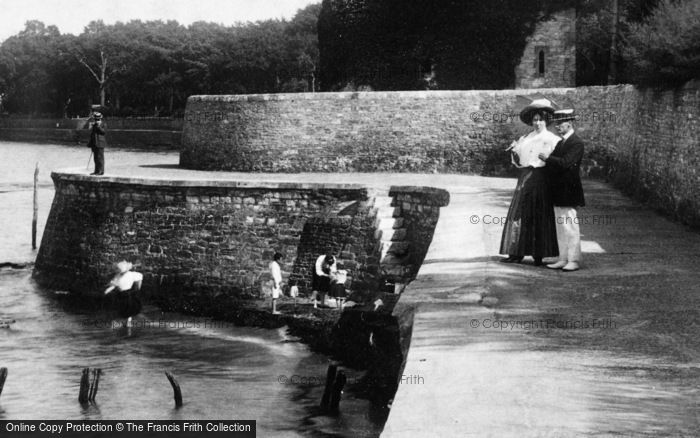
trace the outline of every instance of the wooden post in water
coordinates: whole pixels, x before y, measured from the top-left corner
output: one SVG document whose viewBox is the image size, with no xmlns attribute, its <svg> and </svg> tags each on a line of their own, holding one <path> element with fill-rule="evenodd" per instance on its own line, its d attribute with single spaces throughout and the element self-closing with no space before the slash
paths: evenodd
<svg viewBox="0 0 700 438">
<path fill-rule="evenodd" d="M 8 369 L 6 367 L 2 367 L 1 369 L 0 367 L 0 395 L 1 395 L 4 385 L 8 373 Z"/>
<path fill-rule="evenodd" d="M 329 411 L 332 413 L 339 413 L 339 405 L 343 388 L 347 381 L 344 371 L 338 371 L 332 390 L 329 407 Z"/>
<path fill-rule="evenodd" d="M 90 368 L 83 368 L 82 375 L 80 384 L 79 397 L 78 399 L 80 403 L 87 403 L 88 401 L 90 384 L 89 373 Z"/>
<path fill-rule="evenodd" d="M 336 378 L 337 370 L 337 364 L 330 364 L 327 371 L 327 377 L 325 385 L 324 391 L 320 405 L 322 410 L 328 410 L 329 406 L 333 384 Z"/>
<path fill-rule="evenodd" d="M 174 393 L 175 404 L 177 408 L 181 407 L 183 403 L 182 400 L 182 396 L 180 387 L 178 383 L 170 372 L 166 371 L 165 373 L 172 387 L 173 387 Z"/>
<path fill-rule="evenodd" d="M 92 378 L 88 394 L 88 401 L 94 402 L 98 389 L 101 372 L 101 368 L 97 368 L 92 370 Z"/>
<path fill-rule="evenodd" d="M 37 161 L 34 174 L 34 181 L 33 204 L 33 208 L 32 231 L 32 249 L 37 249 L 36 242 L 37 225 L 38 211 L 38 182 L 39 168 L 39 164 Z"/>
</svg>

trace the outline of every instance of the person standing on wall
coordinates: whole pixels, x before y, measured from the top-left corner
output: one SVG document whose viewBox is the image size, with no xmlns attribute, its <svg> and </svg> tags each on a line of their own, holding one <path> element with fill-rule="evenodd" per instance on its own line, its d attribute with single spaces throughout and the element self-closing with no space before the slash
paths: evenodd
<svg viewBox="0 0 700 438">
<path fill-rule="evenodd" d="M 99 111 L 92 114 L 94 120 L 91 129 L 88 145 L 91 149 L 94 157 L 95 169 L 91 175 L 104 175 L 104 149 L 106 145 L 106 131 L 103 122 L 103 116 Z"/>
<path fill-rule="evenodd" d="M 580 268 L 581 256 L 580 229 L 577 214 L 577 208 L 585 206 L 584 195 L 580 175 L 580 166 L 584 151 L 584 143 L 574 132 L 573 123 L 576 118 L 573 109 L 554 111 L 553 117 L 558 133 L 562 136 L 562 140 L 558 142 L 554 150 L 548 157 L 540 153 L 539 157 L 546 162 L 546 169 L 554 207 L 559 255 L 558 262 L 546 265 L 548 268 L 566 271 L 575 271 Z"/>
</svg>

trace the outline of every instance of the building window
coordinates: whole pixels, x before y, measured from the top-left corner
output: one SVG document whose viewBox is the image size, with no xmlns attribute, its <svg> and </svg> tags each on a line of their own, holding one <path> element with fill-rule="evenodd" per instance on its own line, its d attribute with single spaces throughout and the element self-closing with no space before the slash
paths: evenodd
<svg viewBox="0 0 700 438">
<path fill-rule="evenodd" d="M 540 50 L 538 54 L 538 73 L 540 76 L 544 76 L 545 72 L 545 52 L 544 50 Z"/>
</svg>

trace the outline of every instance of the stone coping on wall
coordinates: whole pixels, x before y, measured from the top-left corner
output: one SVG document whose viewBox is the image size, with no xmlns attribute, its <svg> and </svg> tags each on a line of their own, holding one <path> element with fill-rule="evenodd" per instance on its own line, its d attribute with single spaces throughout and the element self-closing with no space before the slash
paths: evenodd
<svg viewBox="0 0 700 438">
<path fill-rule="evenodd" d="M 257 188 L 284 189 L 367 189 L 406 193 L 433 199 L 433 204 L 441 204 L 446 190 L 483 185 L 479 175 L 449 174 L 371 172 L 352 172 L 336 174 L 317 172 L 287 174 L 209 171 L 186 169 L 172 165 L 152 166 L 110 166 L 108 155 L 105 176 L 90 176 L 92 165 L 88 171 L 83 167 L 75 167 L 54 169 L 51 174 L 53 179 L 59 178 L 64 181 L 91 182 L 110 184 L 124 184 L 150 186 L 188 187 Z"/>
<path fill-rule="evenodd" d="M 247 180 L 240 179 L 240 175 L 226 177 L 226 173 L 222 173 L 220 178 L 202 179 L 175 179 L 167 177 L 127 176 L 108 175 L 96 176 L 85 174 L 85 170 L 62 169 L 51 172 L 52 179 L 59 179 L 66 181 L 123 184 L 149 186 L 174 187 L 203 187 L 226 188 L 257 188 L 291 190 L 359 190 L 367 187 L 363 185 L 351 183 L 324 183 L 281 181 L 268 181 L 262 180 L 258 177 Z M 413 188 L 414 190 L 419 192 L 420 188 Z"/>
<path fill-rule="evenodd" d="M 467 97 L 486 94 L 511 95 L 528 95 L 544 93 L 551 93 L 557 95 L 575 91 L 575 88 L 538 88 L 533 89 L 489 90 L 441 90 L 419 91 L 384 91 L 350 92 L 285 93 L 273 94 L 253 94 L 231 95 L 192 95 L 187 100 L 191 102 L 249 102 L 272 101 L 317 100 L 340 100 L 398 98 L 433 99 L 444 97 L 452 98 L 462 96 Z"/>
</svg>

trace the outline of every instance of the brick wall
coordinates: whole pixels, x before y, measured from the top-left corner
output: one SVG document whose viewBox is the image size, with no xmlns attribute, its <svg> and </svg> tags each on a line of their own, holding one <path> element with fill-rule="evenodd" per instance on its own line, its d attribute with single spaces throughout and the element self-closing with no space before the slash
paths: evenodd
<svg viewBox="0 0 700 438">
<path fill-rule="evenodd" d="M 700 110 L 698 83 L 690 83 L 680 89 L 666 91 L 640 90 L 628 85 L 603 87 L 553 88 L 527 90 L 380 92 L 217 96 L 193 96 L 188 101 L 183 132 L 181 163 L 186 168 L 273 172 L 344 171 L 447 172 L 503 176 L 512 171 L 508 154 L 503 151 L 512 140 L 530 129 L 519 121 L 516 96 L 537 93 L 550 97 L 562 107 L 574 107 L 580 115 L 576 130 L 586 143 L 585 174 L 610 178 L 624 189 L 686 223 L 700 227 L 700 199 L 697 193 L 700 156 L 698 141 Z"/>
<path fill-rule="evenodd" d="M 485 111 L 505 112 L 515 104 L 515 94 L 484 92 L 371 92 L 222 96 L 193 96 L 188 100 L 180 162 L 183 167 L 195 169 L 279 172 L 335 171 L 454 172 L 480 172 L 507 164 L 507 156 L 501 153 L 494 162 L 494 145 L 506 146 L 512 141 L 514 124 L 508 122 L 495 131 L 490 121 L 470 121 L 469 114 L 479 114 Z"/>
<path fill-rule="evenodd" d="M 371 216 L 371 195 L 368 189 L 358 185 L 324 184 L 270 183 L 160 181 L 108 177 L 97 179 L 82 175 L 53 173 L 56 193 L 35 265 L 35 276 L 40 283 L 53 288 L 91 294 L 100 293 L 114 273 L 115 263 L 123 259 L 130 261 L 145 275 L 145 289 L 166 300 L 179 311 L 215 307 L 219 299 L 249 301 L 260 297 L 260 283 L 269 280 L 268 265 L 275 251 L 283 253 L 282 267 L 301 287 L 302 293 L 308 293 L 311 271 L 298 268 L 311 266 L 310 257 L 334 251 L 349 272 L 351 289 L 371 289 L 378 283 L 374 221 Z M 412 188 L 404 193 L 429 190 L 425 188 Z M 428 241 L 415 247 L 427 250 Z M 448 204 L 445 192 L 441 198 Z M 429 216 L 437 214 L 437 208 Z"/>
<path fill-rule="evenodd" d="M 406 237 L 413 247 L 409 259 L 412 270 L 409 275 L 410 280 L 414 280 L 422 264 L 431 242 L 435 227 L 439 218 L 440 207 L 448 205 L 449 201 L 449 193 L 443 190 L 426 187 L 405 187 L 392 187 L 389 194 L 394 198 L 393 204 L 401 209 L 401 216 L 404 220 L 405 227 L 407 231 Z"/>
<path fill-rule="evenodd" d="M 328 217 L 311 218 L 305 225 L 300 240 L 290 280 L 297 284 L 302 293 L 307 294 L 311 291 L 312 276 L 316 260 L 321 254 L 332 254 L 336 256 L 338 268 L 347 270 L 349 274 L 346 287 L 352 290 L 363 291 L 376 291 L 380 282 L 378 269 L 379 259 L 373 233 L 372 221 L 367 206 L 363 205 L 362 210 L 354 216 Z"/>
</svg>

